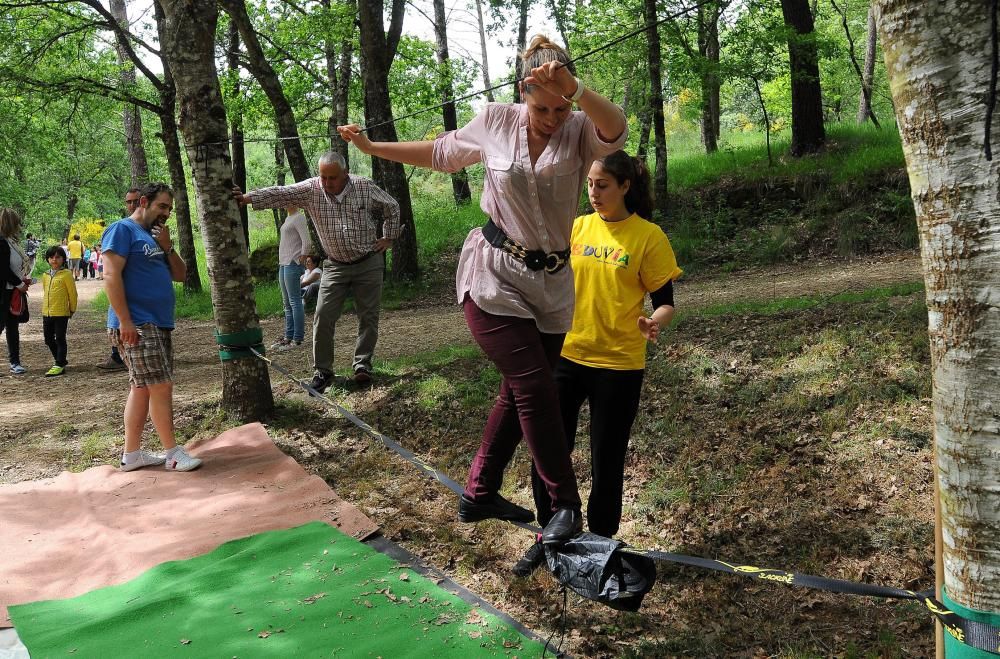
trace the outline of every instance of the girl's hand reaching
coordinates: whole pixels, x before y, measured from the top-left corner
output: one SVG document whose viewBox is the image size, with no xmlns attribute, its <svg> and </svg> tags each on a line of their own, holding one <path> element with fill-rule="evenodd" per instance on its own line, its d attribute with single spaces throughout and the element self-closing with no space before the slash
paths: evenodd
<svg viewBox="0 0 1000 659">
<path fill-rule="evenodd" d="M 659 323 L 652 319 L 644 316 L 640 316 L 637 321 L 638 328 L 645 339 L 650 342 L 656 342 L 660 329 Z"/>
</svg>

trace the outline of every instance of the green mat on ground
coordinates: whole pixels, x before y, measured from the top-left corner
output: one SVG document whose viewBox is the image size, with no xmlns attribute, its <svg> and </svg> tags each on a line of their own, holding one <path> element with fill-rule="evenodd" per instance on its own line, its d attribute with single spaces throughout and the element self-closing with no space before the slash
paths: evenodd
<svg viewBox="0 0 1000 659">
<path fill-rule="evenodd" d="M 72 599 L 44 601 L 10 607 L 13 623 L 33 659 L 49 657 L 264 657 L 539 656 L 543 645 L 523 635 L 502 620 L 463 601 L 426 578 L 326 524 L 317 522 L 290 529 L 265 533 L 225 543 L 209 553 L 189 560 L 162 563 L 125 584 L 102 588 Z"/>
</svg>

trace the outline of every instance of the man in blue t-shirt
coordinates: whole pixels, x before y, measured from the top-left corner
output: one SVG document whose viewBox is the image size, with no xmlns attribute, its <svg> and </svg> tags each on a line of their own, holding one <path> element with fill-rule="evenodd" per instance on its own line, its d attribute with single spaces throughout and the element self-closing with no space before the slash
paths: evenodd
<svg viewBox="0 0 1000 659">
<path fill-rule="evenodd" d="M 161 183 L 150 183 L 141 188 L 139 203 L 132 215 L 113 224 L 104 231 L 102 242 L 106 293 L 109 301 L 108 325 L 111 342 L 117 345 L 129 371 L 130 391 L 124 414 L 125 446 L 121 463 L 121 471 L 130 471 L 144 467 L 165 464 L 167 470 L 190 471 L 200 466 L 202 461 L 191 456 L 175 442 L 172 409 L 173 356 L 171 339 L 174 326 L 174 298 L 173 281 L 184 282 L 187 266 L 174 249 L 166 222 L 172 210 L 173 196 L 170 187 Z M 151 420 L 167 455 L 154 454 L 141 449 L 141 436 L 148 416 Z"/>
</svg>

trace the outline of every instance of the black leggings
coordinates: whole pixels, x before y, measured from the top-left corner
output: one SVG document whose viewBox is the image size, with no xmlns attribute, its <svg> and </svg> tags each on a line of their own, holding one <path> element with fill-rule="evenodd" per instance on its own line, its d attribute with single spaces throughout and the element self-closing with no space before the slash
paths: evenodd
<svg viewBox="0 0 1000 659">
<path fill-rule="evenodd" d="M 12 294 L 12 290 L 6 290 L 3 283 L 0 281 L 0 287 L 4 287 L 0 293 L 0 333 L 5 333 L 8 350 L 9 361 L 11 365 L 20 364 L 20 349 L 19 322 L 17 317 L 9 313 L 10 302 Z"/>
<path fill-rule="evenodd" d="M 69 317 L 63 316 L 43 316 L 43 334 L 45 343 L 49 348 L 53 355 L 56 366 L 67 366 L 67 343 L 66 336 Z"/>
<path fill-rule="evenodd" d="M 591 420 L 590 426 L 592 487 L 587 507 L 588 528 L 593 533 L 611 538 L 618 532 L 621 518 L 625 460 L 631 431 L 638 409 L 644 370 L 612 370 L 585 366 L 560 357 L 554 375 L 558 389 L 560 410 L 570 451 L 574 448 L 580 409 L 584 401 L 589 401 Z M 551 519 L 552 514 L 547 491 L 536 474 L 533 464 L 532 469 L 533 492 L 539 521 L 543 526 Z"/>
</svg>

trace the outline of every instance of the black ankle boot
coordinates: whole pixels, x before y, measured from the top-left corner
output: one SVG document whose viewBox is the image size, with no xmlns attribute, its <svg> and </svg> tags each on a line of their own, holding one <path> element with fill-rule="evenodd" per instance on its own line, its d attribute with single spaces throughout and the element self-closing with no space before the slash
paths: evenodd
<svg viewBox="0 0 1000 659">
<path fill-rule="evenodd" d="M 571 509 L 560 509 L 554 515 L 551 520 L 544 528 L 542 534 L 542 544 L 547 545 L 563 543 L 582 531 L 582 512 Z"/>
<path fill-rule="evenodd" d="M 496 519 L 527 523 L 534 521 L 534 513 L 507 500 L 499 494 L 495 494 L 492 498 L 475 501 L 463 494 L 460 498 L 459 505 L 459 519 L 463 522 L 475 522 L 487 519 Z"/>
</svg>

